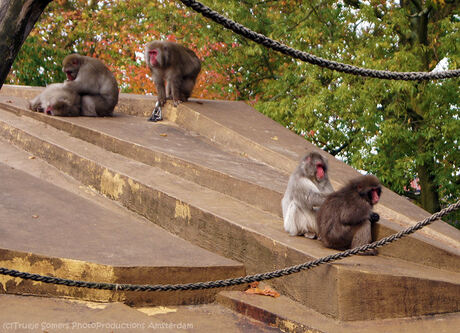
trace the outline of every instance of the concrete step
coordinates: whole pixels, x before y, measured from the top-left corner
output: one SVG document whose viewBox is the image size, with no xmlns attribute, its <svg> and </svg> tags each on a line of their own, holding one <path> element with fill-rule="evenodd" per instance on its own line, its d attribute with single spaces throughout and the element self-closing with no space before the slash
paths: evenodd
<svg viewBox="0 0 460 333">
<path fill-rule="evenodd" d="M 281 199 L 285 184 L 286 175 L 279 171 L 265 164 L 217 147 L 207 138 L 179 127 L 175 124 L 166 120 L 160 123 L 147 122 L 144 118 L 129 116 L 118 112 L 114 117 L 100 118 L 95 122 L 93 118 L 84 117 L 72 118 L 46 117 L 46 115 L 25 110 L 27 101 L 21 98 L 14 98 L 14 105 L 3 104 L 13 112 L 33 118 L 67 132 L 71 135 L 113 152 L 146 164 L 157 167 L 188 180 L 238 199 L 265 210 L 281 215 Z M 0 101 L 12 101 L 12 97 L 0 97 Z"/>
<path fill-rule="evenodd" d="M 323 248 L 317 241 L 311 241 L 298 237 L 290 237 L 283 231 L 280 217 L 213 190 L 146 164 L 106 150 L 71 136 L 27 115 L 27 110 L 20 113 L 0 111 L 0 135 L 10 142 L 43 159 L 81 182 L 118 201 L 130 209 L 183 238 L 214 252 L 245 263 L 249 273 L 269 271 L 304 262 L 330 254 L 335 251 Z M 343 321 L 414 316 L 458 311 L 460 294 L 459 273 L 422 265 L 384 256 L 370 257 L 355 256 L 333 265 L 324 265 L 311 270 L 271 281 L 282 293 L 322 313 Z M 455 254 L 445 260 L 456 263 Z M 358 303 L 355 295 L 361 295 Z M 102 119 L 92 119 L 96 123 Z"/>
<path fill-rule="evenodd" d="M 281 217 L 281 207 L 280 203 L 289 175 L 282 170 L 267 165 L 268 160 L 259 161 L 245 157 L 222 144 L 215 144 L 214 140 L 197 134 L 196 130 L 207 135 L 206 126 L 190 126 L 192 130 L 185 130 L 169 120 L 158 123 L 147 122 L 144 118 L 118 114 L 114 117 L 95 119 L 86 117 L 72 118 L 52 117 L 25 110 L 26 99 L 0 95 L 0 101 L 4 108 L 18 115 L 27 116 L 66 132 L 73 136 L 94 144 L 102 148 L 146 164 L 157 167 L 200 185 L 230 196 Z M 454 237 L 460 238 L 460 232 L 444 223 L 436 223 L 432 228 L 428 227 L 409 237 L 403 242 L 397 242 L 382 249 L 382 254 L 444 269 L 460 272 L 460 247 Z M 383 219 L 375 227 L 375 238 L 379 239 L 399 231 L 417 222 L 401 215 L 396 219 L 391 210 L 380 209 L 378 204 L 377 209 Z M 148 110 L 147 99 L 144 95 L 136 102 L 132 102 L 139 96 L 128 95 L 120 104 L 136 105 Z M 166 107 L 165 117 L 178 120 L 177 116 L 170 115 L 179 112 L 174 108 Z M 257 113 L 249 112 L 254 119 L 252 123 L 260 123 L 256 120 L 264 120 L 265 126 L 270 129 L 270 124 Z M 423 219 L 427 215 L 417 215 L 420 209 L 414 206 L 403 210 Z M 390 199 L 391 204 L 408 201 L 397 196 Z M 194 111 L 185 106 L 181 106 L 181 114 L 188 114 Z M 214 103 L 207 101 L 197 106 L 202 108 L 209 103 L 218 108 Z M 193 122 L 190 119 L 179 123 L 182 127 Z M 223 128 L 221 132 L 226 133 L 225 126 L 216 124 L 212 128 Z M 383 197 L 395 195 L 390 191 L 386 190 Z M 288 156 L 278 157 L 289 164 Z M 273 134 L 279 125 L 271 124 Z M 126 107 L 120 106 L 122 110 L 132 114 Z M 340 166 L 350 174 L 349 167 Z M 226 101 L 223 112 L 232 112 L 226 108 Z M 239 139 L 234 137 L 232 144 Z M 336 163 L 335 159 L 330 159 L 332 163 Z M 335 184 L 336 188 L 341 185 Z"/>
<path fill-rule="evenodd" d="M 206 137 L 219 146 L 276 168 L 288 175 L 294 170 L 301 158 L 309 151 L 322 151 L 301 137 L 290 131 L 252 108 L 243 102 L 204 100 L 193 100 L 189 103 L 182 104 L 175 108 L 170 104 L 165 107 L 164 114 L 165 119 L 173 122 L 183 128 Z M 399 226 L 405 228 L 431 215 L 422 209 L 404 198 L 389 190 L 384 187 L 381 201 L 374 209 L 389 222 L 388 228 L 392 230 Z M 448 245 L 458 255 L 460 251 L 460 231 L 444 223 L 435 223 L 423 229 L 418 233 L 425 235 L 436 243 Z M 147 117 L 155 104 L 155 98 L 151 97 L 129 94 L 123 94 L 117 111 L 129 114 Z M 328 156 L 330 180 L 335 189 L 339 188 L 360 173 L 336 158 Z M 9 90 L 14 93 L 16 89 Z"/>
<path fill-rule="evenodd" d="M 39 297 L 27 297 L 15 295 L 0 295 L 0 303 L 3 309 L 0 313 L 1 332 L 68 332 L 125 332 L 129 333 L 150 331 L 187 332 L 258 333 L 281 332 L 280 330 L 232 311 L 218 304 L 210 304 L 190 306 L 166 306 L 133 308 L 121 303 L 95 303 L 91 302 Z"/>
<path fill-rule="evenodd" d="M 164 118 L 184 129 L 207 138 L 215 144 L 224 149 L 269 165 L 289 175 L 296 167 L 301 157 L 308 151 L 320 151 L 317 147 L 242 102 L 207 100 L 196 100 L 192 99 L 191 102 L 182 104 L 175 108 L 168 104 L 164 107 Z M 406 227 L 430 215 L 427 212 L 384 187 L 383 195 L 379 204 L 376 208 L 379 213 L 394 223 Z M 139 116 L 146 119 L 150 114 L 156 102 L 156 97 L 152 96 L 129 94 L 120 94 L 120 99 L 115 111 L 125 114 Z M 460 231 L 451 228 L 442 223 L 435 223 L 421 230 L 420 232 L 460 250 Z M 334 188 L 340 187 L 350 179 L 360 174 L 356 170 L 329 155 L 330 178 Z M 3 85 L 0 95 L 4 97 L 4 101 L 13 101 L 15 96 L 23 100 L 32 98 L 42 91 L 42 87 Z M 26 105 L 26 102 L 21 102 L 17 105 Z"/>
<path fill-rule="evenodd" d="M 364 321 L 350 321 L 346 322 L 334 320 L 334 319 L 321 314 L 294 301 L 284 296 L 276 298 L 264 296 L 247 294 L 240 291 L 223 291 L 217 295 L 217 302 L 227 307 L 248 317 L 253 318 L 271 326 L 278 327 L 284 332 L 321 332 L 336 333 L 401 332 L 409 333 L 430 332 L 457 333 L 460 326 L 460 313 L 453 313 L 421 317 L 417 317 Z"/>
<path fill-rule="evenodd" d="M 27 272 L 79 280 L 115 283 L 156 284 L 185 283 L 228 278 L 246 274 L 243 265 L 195 246 L 171 234 L 92 191 L 84 191 L 57 170 L 39 159 L 30 159 L 28 154 L 0 141 L 0 262 L 0 266 Z M 54 296 L 62 296 L 95 301 L 118 301 L 139 306 L 145 304 L 155 305 L 208 303 L 213 301 L 218 290 L 150 293 L 109 291 L 59 286 L 1 276 L 1 292 Z"/>
</svg>

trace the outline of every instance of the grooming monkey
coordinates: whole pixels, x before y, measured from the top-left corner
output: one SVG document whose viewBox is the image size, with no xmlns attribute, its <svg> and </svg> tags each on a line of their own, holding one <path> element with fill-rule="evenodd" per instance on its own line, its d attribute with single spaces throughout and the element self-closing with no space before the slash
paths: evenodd
<svg viewBox="0 0 460 333">
<path fill-rule="evenodd" d="M 65 87 L 71 89 L 80 94 L 82 99 L 81 104 L 81 115 L 86 116 L 111 116 L 115 107 L 118 102 L 119 92 L 117 82 L 112 72 L 98 59 L 77 54 L 70 54 L 63 59 L 63 72 L 67 74 L 67 79 L 64 83 Z"/>
<path fill-rule="evenodd" d="M 334 191 L 328 177 L 328 169 L 327 160 L 318 153 L 312 152 L 303 157 L 300 163 L 296 169 L 291 175 L 282 201 L 282 207 L 285 230 L 292 236 L 303 235 L 308 238 L 315 238 L 318 234 L 318 228 L 315 216 L 319 206 L 323 203 L 327 194 Z"/>
<path fill-rule="evenodd" d="M 190 96 L 194 87 L 197 77 L 201 69 L 201 62 L 193 51 L 179 44 L 167 41 L 152 41 L 147 44 L 145 50 L 145 60 L 152 73 L 152 79 L 158 92 L 158 101 L 154 111 L 150 120 L 156 121 L 161 119 L 161 108 L 165 103 L 167 99 L 172 98 L 175 107 L 182 102 L 186 102 Z"/>
<path fill-rule="evenodd" d="M 379 214 L 372 212 L 373 206 L 379 201 L 381 194 L 381 186 L 379 180 L 374 176 L 369 175 L 358 177 L 350 181 L 348 185 L 329 195 L 321 206 L 317 214 L 317 221 L 319 228 L 319 236 L 324 246 L 339 250 L 343 250 L 360 246 L 372 242 L 371 223 L 379 221 Z M 366 252 L 364 254 L 374 255 L 378 252 L 374 249 Z"/>
<path fill-rule="evenodd" d="M 29 101 L 29 108 L 34 111 L 43 112 L 46 114 L 56 116 L 80 116 L 81 96 L 73 90 L 68 88 L 62 83 L 49 84 L 38 96 Z"/>
</svg>

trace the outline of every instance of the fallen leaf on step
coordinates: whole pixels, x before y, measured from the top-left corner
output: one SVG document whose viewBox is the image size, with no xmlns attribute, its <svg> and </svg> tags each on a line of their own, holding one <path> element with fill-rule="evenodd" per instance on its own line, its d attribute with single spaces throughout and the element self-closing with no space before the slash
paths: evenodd
<svg viewBox="0 0 460 333">
<path fill-rule="evenodd" d="M 35 159 L 37 157 L 33 156 L 30 156 L 27 158 L 31 159 Z"/>
<path fill-rule="evenodd" d="M 32 215 L 32 218 L 36 219 L 40 217 L 37 215 Z"/>
<path fill-rule="evenodd" d="M 273 290 L 268 287 L 266 287 L 263 289 L 258 288 L 259 282 L 254 282 L 252 283 L 251 283 L 249 288 L 245 291 L 245 293 L 250 294 L 264 295 L 265 296 L 278 297 L 281 295 L 280 294 L 274 290 Z"/>
<path fill-rule="evenodd" d="M 161 133 L 160 136 L 165 137 L 168 135 L 165 133 Z"/>
<path fill-rule="evenodd" d="M 278 137 L 276 136 L 275 136 L 270 139 L 277 141 L 278 141 Z"/>
</svg>

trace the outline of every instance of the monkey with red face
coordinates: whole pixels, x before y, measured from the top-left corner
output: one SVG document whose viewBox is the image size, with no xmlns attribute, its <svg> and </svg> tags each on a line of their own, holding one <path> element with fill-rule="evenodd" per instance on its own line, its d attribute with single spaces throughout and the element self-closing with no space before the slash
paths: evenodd
<svg viewBox="0 0 460 333">
<path fill-rule="evenodd" d="M 29 101 L 29 108 L 34 111 L 43 112 L 46 114 L 56 116 L 80 116 L 80 111 L 81 99 L 80 95 L 71 89 L 67 88 L 61 83 L 49 84 L 38 96 Z"/>
<path fill-rule="evenodd" d="M 197 77 L 201 69 L 201 62 L 193 51 L 179 44 L 167 41 L 152 41 L 147 44 L 145 50 L 145 60 L 152 73 L 152 78 L 158 93 L 158 100 L 157 107 L 160 111 L 159 115 L 152 114 L 151 121 L 161 120 L 161 108 L 165 103 L 168 98 L 172 98 L 175 107 L 182 102 L 186 102 L 190 96 L 194 87 Z"/>
<path fill-rule="evenodd" d="M 331 248 L 339 250 L 343 250 L 360 246 L 372 242 L 371 224 L 379 220 L 379 215 L 372 211 L 373 206 L 378 203 L 381 195 L 381 186 L 379 180 L 374 176 L 368 175 L 358 177 L 350 181 L 348 185 L 337 191 L 329 195 L 321 206 L 317 214 L 317 221 L 319 228 L 319 233 L 320 239 L 325 246 Z M 378 252 L 374 249 L 363 253 L 373 255 Z"/>
<path fill-rule="evenodd" d="M 328 167 L 327 160 L 318 153 L 312 152 L 303 157 L 300 163 L 289 179 L 286 191 L 282 200 L 282 207 L 285 230 L 292 236 L 303 235 L 308 238 L 316 238 L 318 234 L 318 229 L 315 216 L 318 209 L 325 199 L 326 195 L 332 192 L 333 189 L 328 177 Z"/>
<path fill-rule="evenodd" d="M 81 95 L 81 115 L 86 116 L 111 116 L 115 107 L 118 102 L 119 92 L 117 82 L 112 72 L 107 68 L 103 62 L 95 58 L 84 56 L 77 54 L 72 54 L 65 57 L 63 61 L 63 72 L 67 75 L 67 79 L 64 83 L 65 87 L 74 91 Z"/>
</svg>

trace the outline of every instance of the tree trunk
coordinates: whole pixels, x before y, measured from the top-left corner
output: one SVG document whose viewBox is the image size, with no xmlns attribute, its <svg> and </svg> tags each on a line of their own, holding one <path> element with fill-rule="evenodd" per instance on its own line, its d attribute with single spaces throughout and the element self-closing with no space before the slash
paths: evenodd
<svg viewBox="0 0 460 333">
<path fill-rule="evenodd" d="M 428 212 L 433 213 L 439 211 L 440 209 L 439 197 L 437 189 L 434 182 L 434 178 L 430 172 L 434 167 L 434 163 L 429 163 L 425 165 L 418 165 L 417 167 L 419 179 L 419 183 L 421 187 L 421 199 L 420 197 L 422 207 Z"/>
<path fill-rule="evenodd" d="M 23 43 L 29 34 L 38 19 L 46 7 L 52 0 L 0 0 L 0 54 L 2 57 L 0 64 L 0 90 L 4 82 L 19 51 Z"/>
<path fill-rule="evenodd" d="M 433 55 L 428 47 L 429 43 L 428 38 L 428 28 L 429 18 L 433 8 L 429 7 L 423 8 L 423 3 L 416 0 L 410 1 L 402 1 L 401 5 L 407 8 L 411 6 L 411 26 L 412 34 L 408 41 L 414 47 L 420 48 L 421 45 L 425 46 L 421 55 L 422 63 L 420 71 L 430 71 L 429 65 Z M 433 157 L 419 162 L 416 167 L 421 188 L 421 204 L 424 209 L 431 213 L 437 212 L 440 208 L 439 193 L 435 182 L 434 171 L 437 166 Z M 417 96 L 414 97 L 414 101 L 411 110 L 407 110 L 408 114 L 414 115 L 417 120 L 413 122 L 415 131 L 420 131 L 424 121 L 424 116 L 427 110 L 420 109 L 420 105 L 424 104 L 419 102 L 423 99 L 424 89 L 427 83 L 416 83 Z M 419 156 L 425 156 L 426 147 L 431 146 L 421 137 L 417 143 L 417 152 Z"/>
</svg>

